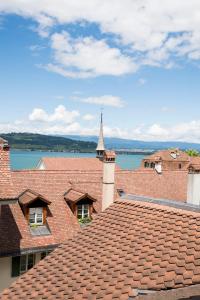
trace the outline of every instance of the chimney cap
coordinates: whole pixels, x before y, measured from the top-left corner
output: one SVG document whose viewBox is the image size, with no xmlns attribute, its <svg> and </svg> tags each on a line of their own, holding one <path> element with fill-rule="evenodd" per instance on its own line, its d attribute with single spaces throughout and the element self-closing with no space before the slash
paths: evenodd
<svg viewBox="0 0 200 300">
<path fill-rule="evenodd" d="M 107 160 L 113 160 L 111 161 L 115 160 L 116 156 L 115 151 L 111 150 L 108 150 L 104 151 L 104 159 Z"/>
</svg>

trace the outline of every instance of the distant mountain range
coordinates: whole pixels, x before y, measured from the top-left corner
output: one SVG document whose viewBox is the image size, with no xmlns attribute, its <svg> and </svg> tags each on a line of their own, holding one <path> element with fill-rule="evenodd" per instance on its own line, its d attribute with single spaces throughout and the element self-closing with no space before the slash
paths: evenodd
<svg viewBox="0 0 200 300">
<path fill-rule="evenodd" d="M 30 150 L 32 151 L 36 150 L 41 151 L 47 151 L 68 152 L 94 152 L 96 148 L 97 144 L 95 142 L 91 141 L 80 141 L 64 137 L 58 136 L 43 135 L 39 134 L 25 133 L 10 133 L 8 134 L 0 134 L 0 135 L 3 139 L 7 140 L 12 149 Z"/>
<path fill-rule="evenodd" d="M 169 142 L 163 142 L 155 141 L 151 142 L 147 141 L 133 140 L 116 138 L 112 138 L 106 137 L 105 140 L 106 147 L 109 149 L 133 149 L 154 150 L 165 149 L 174 148 L 178 148 L 182 150 L 191 149 L 195 149 L 200 150 L 200 144 L 196 143 L 178 142 L 173 141 Z M 95 136 L 87 136 L 71 135 L 67 135 L 64 137 L 76 140 L 84 141 L 93 142 L 97 143 L 99 137 Z"/>
<path fill-rule="evenodd" d="M 75 135 L 57 136 L 47 135 L 28 133 L 10 133 L 8 134 L 0 134 L 1 137 L 7 140 L 13 149 L 18 149 L 46 151 L 85 152 L 95 152 L 97 144 L 98 138 L 97 136 L 83 136 Z M 195 143 L 177 142 L 150 142 L 144 141 L 123 139 L 117 138 L 107 138 L 106 136 L 105 141 L 106 148 L 109 149 L 121 150 L 123 149 L 132 150 L 136 149 L 142 152 L 149 153 L 153 150 L 167 149 L 172 148 L 178 148 L 183 150 L 190 149 L 195 149 L 200 151 L 200 144 Z"/>
</svg>

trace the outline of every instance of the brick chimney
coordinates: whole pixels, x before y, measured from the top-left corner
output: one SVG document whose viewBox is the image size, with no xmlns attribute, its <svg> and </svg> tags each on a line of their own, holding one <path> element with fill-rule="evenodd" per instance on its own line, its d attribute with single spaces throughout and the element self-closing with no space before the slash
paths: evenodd
<svg viewBox="0 0 200 300">
<path fill-rule="evenodd" d="M 17 201 L 17 197 L 16 197 L 14 188 L 12 182 L 10 167 L 10 155 L 9 146 L 7 141 L 1 138 L 0 139 L 0 206 L 2 205 L 15 203 Z"/>
<path fill-rule="evenodd" d="M 114 202 L 114 192 L 115 172 L 115 158 L 116 156 L 114 151 L 106 151 L 104 152 L 103 161 L 103 189 L 102 206 L 102 210 L 104 210 Z"/>
<path fill-rule="evenodd" d="M 10 153 L 9 149 L 10 149 L 7 141 L 1 138 L 0 139 L 0 175 L 1 180 L 3 180 L 1 177 L 5 177 L 4 178 L 5 181 L 7 179 L 5 178 L 10 178 Z"/>
</svg>

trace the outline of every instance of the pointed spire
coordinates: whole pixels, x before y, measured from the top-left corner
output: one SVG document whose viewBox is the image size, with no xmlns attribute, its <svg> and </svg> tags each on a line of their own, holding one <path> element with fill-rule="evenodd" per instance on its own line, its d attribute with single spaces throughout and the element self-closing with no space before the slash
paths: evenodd
<svg viewBox="0 0 200 300">
<path fill-rule="evenodd" d="M 96 150 L 97 155 L 95 155 L 99 158 L 103 158 L 103 156 L 105 149 L 104 143 L 103 128 L 103 114 L 101 111 L 100 125 L 100 129 L 98 143 Z"/>
</svg>

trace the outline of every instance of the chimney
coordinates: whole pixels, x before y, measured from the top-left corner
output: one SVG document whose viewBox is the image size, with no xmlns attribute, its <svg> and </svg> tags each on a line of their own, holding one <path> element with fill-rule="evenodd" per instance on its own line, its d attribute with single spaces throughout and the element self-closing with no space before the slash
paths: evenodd
<svg viewBox="0 0 200 300">
<path fill-rule="evenodd" d="M 8 142 L 1 138 L 0 139 L 0 205 L 4 205 L 9 204 L 16 203 L 17 199 L 14 188 L 12 182 L 11 174 L 10 169 L 10 154 Z"/>
<path fill-rule="evenodd" d="M 187 193 L 187 203 L 198 205 L 200 205 L 200 165 L 193 165 L 191 164 L 188 169 L 189 171 L 188 176 Z"/>
<path fill-rule="evenodd" d="M 102 206 L 102 210 L 104 210 L 111 205 L 114 201 L 114 184 L 115 178 L 114 180 L 115 172 L 115 158 L 116 156 L 114 151 L 106 151 L 104 152 L 103 161 L 103 187 Z"/>
<path fill-rule="evenodd" d="M 10 178 L 10 153 L 9 149 L 10 149 L 7 141 L 1 138 L 0 139 L 0 178 L 5 177 L 5 179 L 6 181 L 6 178 Z"/>
</svg>

